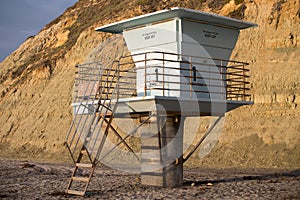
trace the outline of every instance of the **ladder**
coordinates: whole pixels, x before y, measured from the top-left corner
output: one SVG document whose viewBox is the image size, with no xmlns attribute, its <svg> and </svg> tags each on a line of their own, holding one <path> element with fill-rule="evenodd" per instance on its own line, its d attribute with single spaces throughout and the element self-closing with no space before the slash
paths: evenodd
<svg viewBox="0 0 300 200">
<path fill-rule="evenodd" d="M 83 163 L 82 160 L 85 154 L 89 156 L 89 159 L 91 159 L 87 150 L 83 146 L 80 152 L 77 160 L 75 164 L 75 168 L 74 169 L 67 187 L 66 193 L 69 194 L 84 196 L 86 192 L 90 181 L 93 175 L 96 165 L 91 162 L 87 162 Z M 88 172 L 89 173 L 82 173 L 87 169 L 89 169 Z M 82 190 L 78 190 L 78 186 L 80 189 Z M 77 189 L 72 189 L 75 188 Z"/>
<path fill-rule="evenodd" d="M 118 85 L 119 75 L 118 62 L 115 60 L 109 68 L 103 68 L 100 63 L 89 63 L 77 66 L 78 70 L 76 79 L 75 80 L 75 91 L 73 107 L 74 111 L 74 117 L 65 140 L 65 144 L 71 156 L 75 166 L 65 193 L 70 194 L 84 196 L 93 175 L 97 162 L 99 156 L 103 148 L 117 105 L 118 99 Z"/>
</svg>

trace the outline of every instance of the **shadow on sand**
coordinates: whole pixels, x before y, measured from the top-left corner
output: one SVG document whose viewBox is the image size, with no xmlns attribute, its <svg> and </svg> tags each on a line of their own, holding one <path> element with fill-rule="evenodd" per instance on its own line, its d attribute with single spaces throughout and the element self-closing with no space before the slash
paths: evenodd
<svg viewBox="0 0 300 200">
<path fill-rule="evenodd" d="M 279 172 L 270 174 L 254 175 L 246 175 L 239 177 L 215 179 L 200 181 L 194 181 L 188 180 L 190 181 L 184 181 L 184 186 L 187 186 L 192 184 L 195 186 L 205 185 L 210 184 L 215 184 L 227 182 L 233 182 L 252 181 L 250 180 L 259 181 L 270 181 L 274 180 L 275 183 L 277 178 L 278 179 L 279 179 L 287 177 L 296 177 L 294 178 L 300 177 L 300 169 L 299 169 L 288 172 Z"/>
</svg>

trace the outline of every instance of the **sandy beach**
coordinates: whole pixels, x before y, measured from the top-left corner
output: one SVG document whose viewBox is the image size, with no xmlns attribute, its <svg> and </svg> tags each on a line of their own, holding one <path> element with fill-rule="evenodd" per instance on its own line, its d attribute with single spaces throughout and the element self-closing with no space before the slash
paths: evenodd
<svg viewBox="0 0 300 200">
<path fill-rule="evenodd" d="M 114 170 L 103 166 L 97 167 L 85 197 L 87 199 L 300 199 L 300 171 L 258 169 L 207 169 L 185 168 L 184 175 L 184 186 L 180 188 L 167 188 L 145 187 L 140 184 L 140 179 L 138 174 L 131 174 Z M 84 197 L 69 195 L 64 194 L 67 183 L 72 171 L 72 165 L 66 164 L 57 164 L 12 160 L 0 160 L 0 199 L 80 199 Z"/>
</svg>

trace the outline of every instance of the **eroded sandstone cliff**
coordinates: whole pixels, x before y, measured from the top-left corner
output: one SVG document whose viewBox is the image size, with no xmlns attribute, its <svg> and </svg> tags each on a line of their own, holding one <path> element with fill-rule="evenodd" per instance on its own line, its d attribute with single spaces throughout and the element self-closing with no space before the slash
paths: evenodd
<svg viewBox="0 0 300 200">
<path fill-rule="evenodd" d="M 242 31 L 234 53 L 232 59 L 249 62 L 251 66 L 251 92 L 254 105 L 242 107 L 227 114 L 220 141 L 211 153 L 203 159 L 199 159 L 197 151 L 188 165 L 230 167 L 267 167 L 300 168 L 300 124 L 299 120 L 300 112 L 300 72 L 299 68 L 300 58 L 300 2 L 296 0 L 187 0 L 158 1 L 140 0 L 133 1 L 127 0 L 80 0 L 73 6 L 66 10 L 64 14 L 43 28 L 37 35 L 29 37 L 20 47 L 0 64 L 0 156 L 14 158 L 49 160 L 57 161 L 70 160 L 63 145 L 64 139 L 72 118 L 71 101 L 75 69 L 75 64 L 96 60 L 110 60 L 117 56 L 127 48 L 120 37 L 94 31 L 95 27 L 124 19 L 155 11 L 172 7 L 183 7 L 213 12 L 260 24 L 258 28 Z"/>
</svg>

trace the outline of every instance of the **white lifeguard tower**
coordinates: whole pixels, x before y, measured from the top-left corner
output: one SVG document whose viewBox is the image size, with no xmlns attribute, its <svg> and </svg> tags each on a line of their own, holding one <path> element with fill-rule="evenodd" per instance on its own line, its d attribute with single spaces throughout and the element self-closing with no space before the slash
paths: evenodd
<svg viewBox="0 0 300 200">
<path fill-rule="evenodd" d="M 103 66 L 99 63 L 90 63 L 78 66 L 77 90 L 76 97 L 73 103 L 74 113 L 74 119 L 66 139 L 66 144 L 71 154 L 75 164 L 75 169 L 66 193 L 84 195 L 90 179 L 76 178 L 76 173 L 79 167 L 89 167 L 93 170 L 97 163 L 113 150 L 103 153 L 103 146 L 109 132 L 113 132 L 122 141 L 115 146 L 123 143 L 131 152 L 135 152 L 125 140 L 136 133 L 140 128 L 147 125 L 153 128 L 140 130 L 141 140 L 141 183 L 147 185 L 169 187 L 181 186 L 183 182 L 183 164 L 197 148 L 205 138 L 202 138 L 196 146 L 183 156 L 183 138 L 184 134 L 183 123 L 186 117 L 193 116 L 215 116 L 222 117 L 226 112 L 243 105 L 251 105 L 249 90 L 249 74 L 248 63 L 229 60 L 238 38 L 240 30 L 256 26 L 255 24 L 214 14 L 194 10 L 179 8 L 174 8 L 144 15 L 99 27 L 95 31 L 123 34 L 126 43 L 131 55 L 122 57 L 110 66 Z M 135 118 L 140 123 L 123 138 L 112 125 L 113 118 Z M 70 189 L 76 180 L 88 182 L 83 192 Z M 92 164 L 81 164 L 84 153 L 88 155 Z"/>
</svg>

